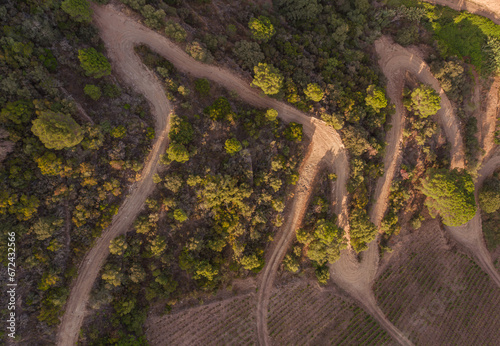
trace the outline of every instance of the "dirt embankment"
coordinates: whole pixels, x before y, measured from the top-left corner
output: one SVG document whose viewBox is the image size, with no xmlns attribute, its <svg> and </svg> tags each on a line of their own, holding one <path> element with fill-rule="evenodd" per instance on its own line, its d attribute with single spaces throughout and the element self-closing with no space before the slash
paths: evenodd
<svg viewBox="0 0 500 346">
<path fill-rule="evenodd" d="M 449 7 L 455 10 L 460 11 L 465 10 L 472 13 L 488 18 L 500 26 L 500 2 L 497 0 L 444 0 L 422 0 L 431 3 Z"/>
<path fill-rule="evenodd" d="M 168 118 L 172 108 L 165 96 L 164 91 L 152 72 L 146 69 L 134 51 L 134 45 L 145 44 L 171 62 L 177 69 L 200 78 L 207 78 L 237 93 L 243 100 L 256 107 L 276 109 L 282 121 L 302 123 L 305 134 L 312 138 L 312 147 L 300 173 L 300 178 L 292 209 L 293 220 L 288 222 L 277 238 L 279 242 L 272 253 L 261 278 L 262 289 L 259 307 L 264 314 L 257 314 L 263 319 L 257 324 L 261 326 L 259 336 L 263 343 L 267 339 L 267 308 L 269 293 L 267 289 L 272 287 L 277 268 L 285 254 L 287 245 L 295 234 L 295 225 L 299 222 L 300 209 L 304 207 L 316 172 L 316 166 L 322 158 L 327 156 L 336 159 L 329 162 L 338 176 L 336 194 L 340 224 L 347 224 L 347 213 L 344 207 L 347 193 L 348 163 L 346 151 L 337 132 L 323 122 L 310 117 L 286 104 L 262 95 L 259 91 L 250 87 L 249 83 L 227 70 L 195 61 L 180 48 L 161 35 L 145 27 L 124 15 L 111 5 L 94 7 L 94 21 L 106 46 L 114 68 L 126 83 L 130 84 L 147 98 L 151 104 L 151 109 L 156 119 L 156 128 L 158 136 L 142 173 L 142 179 L 121 207 L 112 224 L 86 256 L 79 269 L 79 274 L 73 285 L 57 338 L 58 345 L 72 345 L 77 342 L 79 330 L 84 318 L 86 305 L 94 282 L 109 252 L 109 242 L 117 236 L 127 232 L 143 205 L 146 198 L 153 190 L 152 176 L 156 172 L 160 153 L 164 152 L 168 144 L 169 123 Z"/>
</svg>

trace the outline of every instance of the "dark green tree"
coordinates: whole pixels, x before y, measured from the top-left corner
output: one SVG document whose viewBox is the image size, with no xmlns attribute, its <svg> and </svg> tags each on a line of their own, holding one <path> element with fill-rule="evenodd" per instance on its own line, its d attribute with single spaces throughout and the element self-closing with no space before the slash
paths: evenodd
<svg viewBox="0 0 500 346">
<path fill-rule="evenodd" d="M 61 8 L 68 14 L 77 22 L 90 22 L 92 18 L 92 10 L 90 7 L 90 2 L 86 0 L 66 0 L 61 3 Z"/>
<path fill-rule="evenodd" d="M 291 122 L 287 127 L 284 132 L 285 138 L 290 141 L 300 142 L 302 139 L 303 132 L 303 128 L 302 124 L 294 123 L 296 122 Z"/>
<path fill-rule="evenodd" d="M 480 206 L 483 211 L 487 213 L 493 213 L 500 209 L 500 180 L 494 177 L 485 181 L 481 189 L 479 196 L 479 200 Z"/>
<path fill-rule="evenodd" d="M 455 169 L 451 171 L 444 169 L 430 169 L 422 181 L 421 191 L 427 196 L 425 204 L 434 218 L 437 214 L 441 215 L 444 224 L 448 226 L 459 226 L 464 224 L 473 218 L 476 212 L 476 207 L 474 193 L 474 184 L 471 177 L 468 173 Z"/>
<path fill-rule="evenodd" d="M 322 10 L 322 6 L 318 4 L 317 0 L 273 0 L 273 4 L 278 11 L 286 17 L 286 19 L 295 22 L 310 20 L 316 18 Z"/>
</svg>

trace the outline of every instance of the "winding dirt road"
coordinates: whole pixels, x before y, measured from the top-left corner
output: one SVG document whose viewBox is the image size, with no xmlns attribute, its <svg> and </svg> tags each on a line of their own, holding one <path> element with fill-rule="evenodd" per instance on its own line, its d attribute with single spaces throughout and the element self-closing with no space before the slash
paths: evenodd
<svg viewBox="0 0 500 346">
<path fill-rule="evenodd" d="M 451 163 L 452 167 L 464 168 L 464 150 L 463 141 L 459 131 L 458 120 L 454 114 L 452 105 L 436 79 L 432 74 L 429 67 L 423 60 L 406 49 L 394 43 L 387 37 L 382 37 L 375 42 L 376 51 L 380 58 L 379 64 L 387 80 L 387 93 L 396 110 L 391 120 L 391 129 L 387 135 L 387 146 L 384 161 L 385 172 L 383 176 L 378 180 L 374 196 L 375 203 L 370 210 L 370 220 L 379 227 L 388 205 L 391 184 L 396 170 L 400 166 L 403 133 L 405 118 L 405 109 L 402 101 L 405 73 L 409 72 L 416 76 L 419 81 L 433 87 L 441 97 L 441 108 L 435 116 L 444 130 L 447 138 L 451 145 Z M 331 266 L 331 275 L 334 282 L 347 291 L 361 303 L 365 308 L 384 328 L 395 340 L 404 345 L 411 345 L 410 341 L 385 316 L 377 305 L 372 289 L 379 263 L 378 236 L 362 254 L 362 260 L 358 261 L 353 251 L 345 251 L 339 260 Z"/>
<path fill-rule="evenodd" d="M 152 112 L 155 117 L 158 136 L 142 173 L 142 179 L 120 208 L 111 225 L 86 256 L 79 269 L 79 274 L 73 285 L 57 336 L 57 344 L 63 346 L 76 344 L 91 289 L 109 252 L 109 242 L 118 235 L 126 233 L 142 207 L 146 198 L 154 189 L 152 178 L 158 166 L 159 155 L 165 151 L 168 144 L 169 116 L 172 108 L 166 97 L 161 85 L 152 72 L 145 68 L 133 48 L 139 44 L 145 44 L 171 62 L 177 69 L 200 78 L 207 78 L 235 92 L 246 102 L 256 107 L 276 109 L 280 118 L 286 122 L 302 123 L 304 133 L 312 139 L 311 147 L 301 172 L 292 207 L 294 217 L 288 221 L 278 237 L 279 241 L 262 273 L 259 306 L 266 314 L 260 314 L 261 338 L 267 341 L 267 308 L 270 292 L 278 266 L 286 252 L 287 245 L 293 237 L 300 213 L 295 214 L 296 210 L 302 208 L 308 199 L 311 189 L 311 184 L 317 171 L 317 166 L 323 157 L 336 159 L 331 162 L 338 177 L 337 181 L 336 196 L 338 203 L 339 223 L 347 223 L 347 213 L 345 208 L 347 197 L 348 161 L 346 151 L 337 132 L 320 120 L 314 119 L 286 104 L 262 95 L 259 91 L 250 87 L 249 81 L 245 81 L 228 70 L 200 63 L 191 58 L 179 47 L 161 35 L 143 26 L 119 12 L 113 5 L 101 6 L 93 5 L 94 13 L 94 21 L 107 48 L 113 67 L 127 84 L 131 85 L 146 97 L 150 103 Z"/>
<path fill-rule="evenodd" d="M 132 49 L 136 44 L 144 43 L 170 61 L 180 70 L 198 77 L 207 78 L 235 92 L 245 101 L 257 107 L 274 108 L 285 122 L 297 122 L 303 125 L 304 133 L 312 138 L 311 147 L 301 167 L 301 173 L 291 209 L 293 217 L 286 222 L 272 246 L 267 263 L 261 275 L 258 299 L 258 335 L 260 344 L 268 344 L 267 321 L 267 310 L 270 292 L 278 268 L 301 220 L 311 192 L 310 188 L 318 169 L 318 164 L 323 160 L 332 165 L 338 177 L 336 189 L 336 211 L 339 215 L 339 224 L 347 228 L 346 185 L 348 174 L 348 163 L 346 151 L 338 134 L 324 123 L 308 116 L 288 105 L 263 96 L 247 82 L 227 70 L 194 61 L 177 46 L 164 37 L 148 29 L 122 14 L 111 5 L 100 7 L 94 5 L 94 20 L 106 45 L 114 68 L 127 84 L 131 84 L 150 101 L 156 121 L 157 137 L 142 174 L 142 179 L 122 205 L 111 226 L 96 242 L 81 264 L 78 277 L 74 282 L 57 338 L 58 345 L 75 345 L 78 339 L 79 330 L 85 315 L 85 309 L 92 286 L 109 252 L 109 243 L 114 237 L 127 232 L 154 187 L 152 177 L 157 168 L 159 156 L 168 147 L 169 117 L 172 108 L 154 74 L 145 68 Z M 432 86 L 444 96 L 441 88 L 423 61 L 394 45 L 385 37 L 377 42 L 383 70 L 389 80 L 388 94 L 399 110 L 393 120 L 393 128 L 388 135 L 388 152 L 384 162 L 387 171 L 378 181 L 375 195 L 377 200 L 370 213 L 371 221 L 379 225 L 387 207 L 390 186 L 399 158 L 404 115 L 401 111 L 402 68 L 409 70 L 423 82 Z M 376 304 L 371 288 L 378 265 L 378 247 L 375 239 L 363 255 L 363 260 L 359 263 L 352 252 L 346 252 L 331 269 L 333 279 L 362 303 L 365 307 L 398 342 L 407 345 L 412 343 L 387 320 Z M 451 156 L 452 167 L 463 168 L 463 146 L 457 122 L 452 112 L 447 98 L 442 96 L 442 107 L 438 119 L 452 147 Z M 439 0 L 438 3 L 458 9 L 464 9 L 486 16 L 500 24 L 500 18 L 492 12 L 500 13 L 500 4 L 494 0 L 475 0 L 484 4 L 484 8 L 476 5 Z M 480 177 L 485 177 L 500 161 L 497 154 L 488 161 L 480 172 Z M 477 239 L 469 242 L 471 246 L 477 246 Z M 472 226 L 476 231 L 480 229 L 480 218 L 477 226 Z"/>
</svg>

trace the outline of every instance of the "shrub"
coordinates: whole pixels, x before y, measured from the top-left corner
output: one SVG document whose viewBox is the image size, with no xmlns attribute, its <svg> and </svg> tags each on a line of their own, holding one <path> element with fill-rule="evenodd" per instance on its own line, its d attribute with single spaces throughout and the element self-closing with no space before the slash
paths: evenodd
<svg viewBox="0 0 500 346">
<path fill-rule="evenodd" d="M 328 266 L 324 265 L 325 266 L 316 266 L 315 270 L 315 274 L 317 279 L 320 284 L 326 284 L 328 281 L 330 277 Z"/>
<path fill-rule="evenodd" d="M 211 63 L 213 59 L 212 55 L 207 50 L 201 43 L 197 41 L 193 41 L 193 42 L 187 44 L 186 48 L 186 52 L 195 59 L 202 62 Z"/>
<path fill-rule="evenodd" d="M 177 221 L 181 223 L 187 220 L 188 218 L 187 214 L 181 209 L 176 209 L 173 214 L 174 219 Z"/>
<path fill-rule="evenodd" d="M 232 139 L 227 139 L 225 143 L 225 149 L 228 154 L 233 155 L 238 152 L 242 150 L 242 147 L 241 142 L 234 138 L 230 138 Z"/>
<path fill-rule="evenodd" d="M 274 35 L 276 31 L 274 27 L 269 18 L 262 16 L 257 17 L 259 18 L 254 18 L 250 19 L 248 25 L 252 33 L 253 38 L 257 40 L 262 40 L 260 41 L 266 42 Z"/>
<path fill-rule="evenodd" d="M 113 128 L 110 133 L 111 136 L 118 139 L 123 138 L 126 134 L 126 129 L 123 125 L 119 125 L 119 126 Z"/>
<path fill-rule="evenodd" d="M 296 122 L 291 122 L 287 127 L 284 132 L 285 138 L 290 141 L 300 142 L 302 140 L 303 130 L 302 124 L 294 123 Z"/>
<path fill-rule="evenodd" d="M 98 86 L 89 84 L 87 84 L 84 88 L 84 93 L 90 97 L 92 99 L 97 101 L 101 96 L 102 95 L 101 90 Z"/>
<path fill-rule="evenodd" d="M 278 111 L 274 109 L 268 109 L 265 114 L 268 121 L 273 122 L 277 119 L 278 115 Z"/>
<path fill-rule="evenodd" d="M 104 76 L 110 75 L 111 71 L 111 66 L 109 62 L 105 56 L 98 52 L 93 48 L 89 48 L 87 49 L 83 49 L 78 51 L 78 57 L 80 61 L 81 67 L 84 69 L 86 76 L 90 76 L 96 78 L 100 78 Z"/>
<path fill-rule="evenodd" d="M 425 204 L 434 218 L 437 214 L 441 215 L 444 224 L 450 226 L 459 226 L 465 224 L 474 217 L 476 210 L 474 191 L 474 184 L 471 177 L 468 173 L 459 171 L 456 169 L 449 171 L 446 169 L 430 169 L 422 181 L 421 191 L 427 196 Z"/>
<path fill-rule="evenodd" d="M 189 160 L 189 153 L 185 146 L 181 144 L 172 143 L 167 150 L 167 155 L 169 160 L 174 161 L 181 163 L 183 163 Z"/>
<path fill-rule="evenodd" d="M 268 95 L 272 95 L 277 94 L 280 90 L 283 84 L 283 76 L 279 72 L 279 70 L 275 68 L 271 65 L 264 63 L 259 63 L 258 66 L 255 66 L 254 69 L 255 76 L 252 82 L 252 86 L 260 87 L 264 93 Z"/>
<path fill-rule="evenodd" d="M 92 12 L 89 1 L 85 0 L 66 0 L 61 3 L 61 8 L 68 14 L 77 22 L 90 22 L 92 18 Z"/>
<path fill-rule="evenodd" d="M 304 91 L 304 92 L 308 99 L 309 99 L 315 102 L 319 102 L 323 98 L 324 94 L 319 85 L 315 83 L 309 83 Z"/>
<path fill-rule="evenodd" d="M 215 121 L 226 120 L 232 112 L 231 106 L 227 98 L 223 97 L 219 97 L 211 106 L 207 107 L 204 109 L 204 113 L 210 117 L 211 119 Z"/>
<path fill-rule="evenodd" d="M 195 82 L 195 90 L 202 96 L 207 96 L 210 92 L 211 87 L 210 82 L 206 79 L 197 79 Z"/>
<path fill-rule="evenodd" d="M 187 35 L 186 31 L 183 28 L 180 24 L 175 22 L 171 20 L 168 20 L 165 25 L 165 32 L 167 36 L 173 39 L 178 42 L 182 42 L 186 39 Z"/>
<path fill-rule="evenodd" d="M 44 144 L 46 148 L 59 150 L 65 148 L 73 147 L 81 142 L 83 138 L 83 132 L 81 128 L 70 115 L 48 111 L 42 111 L 37 119 L 33 120 L 31 130 L 40 140 Z"/>
</svg>

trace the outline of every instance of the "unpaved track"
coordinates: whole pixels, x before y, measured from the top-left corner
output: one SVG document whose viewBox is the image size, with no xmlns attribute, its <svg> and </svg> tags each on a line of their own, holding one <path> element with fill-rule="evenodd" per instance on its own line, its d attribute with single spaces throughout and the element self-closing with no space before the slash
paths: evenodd
<svg viewBox="0 0 500 346">
<path fill-rule="evenodd" d="M 113 5 L 101 6 L 93 5 L 95 22 L 105 43 L 114 68 L 127 83 L 132 85 L 150 101 L 155 118 L 158 137 L 148 158 L 141 180 L 131 195 L 127 198 L 114 218 L 111 226 L 95 244 L 83 261 L 79 269 L 79 274 L 73 285 L 57 337 L 57 344 L 63 346 L 76 344 L 81 326 L 85 315 L 85 310 L 92 286 L 109 252 L 109 242 L 118 235 L 126 233 L 142 207 L 146 198 L 155 189 L 151 178 L 156 171 L 160 154 L 164 152 L 168 144 L 169 121 L 168 116 L 172 109 L 160 84 L 156 79 L 153 73 L 145 68 L 133 49 L 138 44 L 145 44 L 173 63 L 176 68 L 199 78 L 207 78 L 237 93 L 244 101 L 257 107 L 277 109 L 279 115 L 284 121 L 301 123 L 305 134 L 312 139 L 312 147 L 299 180 L 304 187 L 298 189 L 293 207 L 303 204 L 309 192 L 305 185 L 313 180 L 317 170 L 310 165 L 319 162 L 322 157 L 335 157 L 335 161 L 331 163 L 338 176 L 336 192 L 339 209 L 345 205 L 347 192 L 348 162 L 346 151 L 337 132 L 320 120 L 314 119 L 286 104 L 261 95 L 257 90 L 250 87 L 249 83 L 227 70 L 197 62 L 190 57 L 180 48 L 161 35 L 143 26 L 119 12 Z M 272 287 L 277 267 L 286 252 L 286 246 L 276 246 L 276 252 L 272 254 L 269 269 L 265 268 L 261 281 L 267 289 Z M 259 316 L 266 320 L 260 323 L 264 328 L 259 335 L 263 340 L 267 340 L 267 313 Z M 286 239 L 294 235 L 295 229 L 289 227 L 280 237 L 286 244 Z M 347 210 L 338 210 L 340 223 L 347 223 Z M 267 311 L 267 300 L 261 300 L 266 307 L 261 311 Z"/>
<path fill-rule="evenodd" d="M 374 196 L 375 203 L 370 211 L 370 219 L 378 228 L 388 206 L 390 188 L 395 172 L 401 161 L 401 147 L 405 116 L 405 109 L 402 101 L 405 73 L 409 72 L 416 76 L 418 80 L 434 88 L 441 97 L 441 108 L 436 116 L 438 121 L 444 130 L 448 141 L 451 143 L 451 163 L 452 167 L 464 168 L 464 152 L 463 141 L 459 131 L 458 120 L 454 114 L 452 106 L 450 102 L 426 63 L 420 58 L 399 45 L 393 43 L 389 37 L 382 37 L 375 42 L 375 48 L 380 58 L 379 63 L 387 80 L 387 93 L 391 101 L 395 105 L 396 111 L 391 120 L 391 129 L 387 135 L 387 144 L 384 160 L 385 171 L 383 176 L 378 180 Z M 406 345 L 412 344 L 384 315 L 376 303 L 372 288 L 379 262 L 378 241 L 378 236 L 362 254 L 362 260 L 358 261 L 353 251 L 344 251 L 340 259 L 331 266 L 332 279 L 341 287 L 352 294 L 365 308 L 386 330 L 391 336 L 401 344 Z"/>
</svg>

